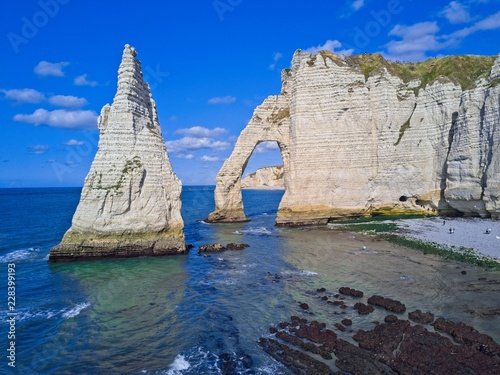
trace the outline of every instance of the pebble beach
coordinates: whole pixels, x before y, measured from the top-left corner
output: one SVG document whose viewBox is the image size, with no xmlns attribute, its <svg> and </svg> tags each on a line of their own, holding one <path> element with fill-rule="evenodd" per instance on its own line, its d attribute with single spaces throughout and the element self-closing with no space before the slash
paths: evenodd
<svg viewBox="0 0 500 375">
<path fill-rule="evenodd" d="M 435 217 L 433 218 L 402 220 L 396 221 L 401 233 L 406 237 L 426 241 L 457 248 L 463 247 L 468 248 L 472 248 L 481 255 L 495 258 L 500 261 L 500 221 L 496 220 L 476 218 L 443 218 Z"/>
</svg>

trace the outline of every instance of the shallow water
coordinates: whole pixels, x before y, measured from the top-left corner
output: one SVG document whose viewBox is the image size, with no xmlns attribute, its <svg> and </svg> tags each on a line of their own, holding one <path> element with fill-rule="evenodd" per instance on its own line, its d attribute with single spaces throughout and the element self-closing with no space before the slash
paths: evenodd
<svg viewBox="0 0 500 375">
<path fill-rule="evenodd" d="M 219 374 L 220 354 L 229 353 L 238 359 L 239 373 L 265 374 L 288 373 L 282 367 L 264 353 L 257 344 L 259 337 L 268 335 L 268 327 L 294 315 L 309 316 L 298 307 L 300 301 L 308 303 L 315 319 L 334 323 L 341 313 L 319 299 L 315 289 L 323 287 L 332 295 L 343 285 L 363 290 L 366 296 L 378 294 L 405 302 L 408 312 L 418 308 L 470 324 L 500 341 L 500 320 L 498 300 L 500 288 L 500 273 L 437 258 L 354 233 L 336 232 L 327 227 L 296 229 L 274 227 L 275 213 L 283 191 L 244 191 L 245 210 L 252 221 L 240 224 L 210 225 L 201 221 L 213 208 L 213 187 L 188 187 L 183 190 L 183 210 L 187 242 L 196 246 L 188 255 L 160 258 L 144 258 L 49 265 L 46 260 L 50 248 L 59 242 L 70 221 L 79 197 L 79 189 L 56 189 L 0 190 L 0 207 L 3 217 L 0 251 L 0 263 L 5 271 L 0 283 L 6 297 L 7 264 L 15 261 L 17 282 L 16 371 L 11 373 L 32 374 Z M 198 256 L 197 246 L 215 242 L 247 243 L 251 246 L 245 250 Z M 380 310 L 363 319 L 350 311 L 356 328 L 371 328 L 374 320 L 384 319 Z M 7 348 L 7 325 L 4 318 L 0 330 L 1 343 Z M 5 360 L 0 366 L 2 370 L 11 371 Z M 249 358 L 253 361 L 250 368 L 245 367 Z"/>
</svg>

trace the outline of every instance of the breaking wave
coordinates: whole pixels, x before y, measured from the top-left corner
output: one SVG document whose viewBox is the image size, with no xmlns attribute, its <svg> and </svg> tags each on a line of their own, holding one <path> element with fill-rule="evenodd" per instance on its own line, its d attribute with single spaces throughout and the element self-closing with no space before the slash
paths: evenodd
<svg viewBox="0 0 500 375">
<path fill-rule="evenodd" d="M 40 250 L 41 249 L 34 247 L 14 251 L 2 256 L 0 256 L 0 263 L 5 263 L 16 262 L 26 260 L 31 260 L 35 258 L 38 254 Z"/>
</svg>

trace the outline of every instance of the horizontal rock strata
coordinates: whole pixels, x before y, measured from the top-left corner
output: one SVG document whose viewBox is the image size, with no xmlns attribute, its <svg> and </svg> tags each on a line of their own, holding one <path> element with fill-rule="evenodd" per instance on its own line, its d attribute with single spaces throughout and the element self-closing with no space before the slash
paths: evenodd
<svg viewBox="0 0 500 375">
<path fill-rule="evenodd" d="M 283 170 L 283 166 L 272 166 L 258 169 L 257 171 L 247 176 L 242 180 L 241 185 L 242 188 L 255 188 L 260 189 L 271 188 L 280 189 L 284 188 Z"/>
<path fill-rule="evenodd" d="M 246 221 L 241 200 L 241 176 L 254 148 L 262 141 L 277 141 L 283 158 L 285 193 L 278 209 L 277 225 L 323 224 L 334 220 L 382 215 L 441 214 L 458 214 L 496 218 L 500 216 L 500 123 L 500 58 L 492 56 L 450 56 L 413 64 L 390 63 L 378 55 L 341 56 L 324 50 L 315 54 L 296 51 L 291 68 L 282 71 L 282 90 L 279 96 L 271 96 L 255 109 L 253 116 L 238 138 L 235 149 L 218 174 L 215 195 L 216 209 L 208 218 L 213 222 Z"/>
<path fill-rule="evenodd" d="M 181 183 L 173 171 L 166 150 L 159 123 L 155 104 L 148 85 L 143 79 L 140 63 L 136 58 L 136 50 L 126 44 L 118 74 L 118 89 L 112 105 L 103 106 L 98 122 L 100 137 L 97 153 L 85 181 L 80 200 L 72 221 L 72 226 L 63 237 L 62 242 L 51 250 L 49 262 L 104 258 L 178 254 L 186 251 L 181 214 Z"/>
</svg>

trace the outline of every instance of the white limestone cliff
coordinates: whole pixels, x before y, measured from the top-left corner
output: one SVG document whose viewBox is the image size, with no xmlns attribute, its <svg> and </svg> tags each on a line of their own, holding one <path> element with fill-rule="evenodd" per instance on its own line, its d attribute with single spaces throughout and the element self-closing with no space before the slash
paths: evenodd
<svg viewBox="0 0 500 375">
<path fill-rule="evenodd" d="M 289 104 L 287 95 L 269 96 L 260 106 L 257 106 L 249 123 L 239 136 L 231 156 L 224 163 L 216 178 L 216 187 L 214 195 L 216 206 L 216 210 L 207 217 L 207 222 L 242 222 L 248 220 L 244 214 L 241 190 L 241 176 L 255 147 L 259 144 L 266 141 L 277 141 L 282 157 L 285 171 L 288 167 L 288 158 L 290 122 Z M 286 81 L 282 84 L 286 87 Z"/>
<path fill-rule="evenodd" d="M 272 166 L 258 169 L 257 171 L 247 176 L 242 180 L 241 185 L 242 188 L 273 189 L 284 189 L 283 166 Z"/>
<path fill-rule="evenodd" d="M 212 222 L 246 221 L 241 200 L 241 175 L 254 148 L 262 141 L 275 140 L 279 143 L 284 166 L 285 192 L 278 211 L 277 223 L 285 225 L 314 224 L 353 217 L 393 214 L 412 214 L 461 213 L 497 217 L 499 210 L 499 144 L 498 122 L 500 117 L 497 80 L 500 73 L 500 58 L 467 56 L 448 57 L 410 65 L 386 62 L 380 55 L 341 56 L 325 51 L 314 54 L 296 51 L 291 68 L 282 72 L 282 92 L 265 100 L 256 110 L 252 118 L 239 137 L 231 157 L 227 159 L 217 177 L 216 209 L 207 219 Z M 460 71 L 471 68 L 475 72 L 459 77 Z M 271 120 L 281 113 L 279 122 Z"/>
<path fill-rule="evenodd" d="M 113 104 L 104 106 L 98 120 L 100 135 L 98 150 L 84 184 L 79 204 L 74 215 L 71 228 L 67 231 L 60 244 L 51 250 L 49 262 L 100 258 L 174 254 L 186 252 L 181 213 L 181 183 L 174 173 L 166 150 L 159 123 L 155 104 L 148 85 L 143 79 L 141 67 L 134 48 L 126 44 L 118 72 L 118 85 Z"/>
<path fill-rule="evenodd" d="M 445 191 L 445 197 L 452 207 L 467 215 L 500 218 L 500 84 L 500 58 L 498 58 L 493 66 L 489 79 L 482 80 L 475 89 L 465 92 L 462 96 L 462 101 L 458 110 L 456 127 L 448 161 L 447 189 Z"/>
</svg>

